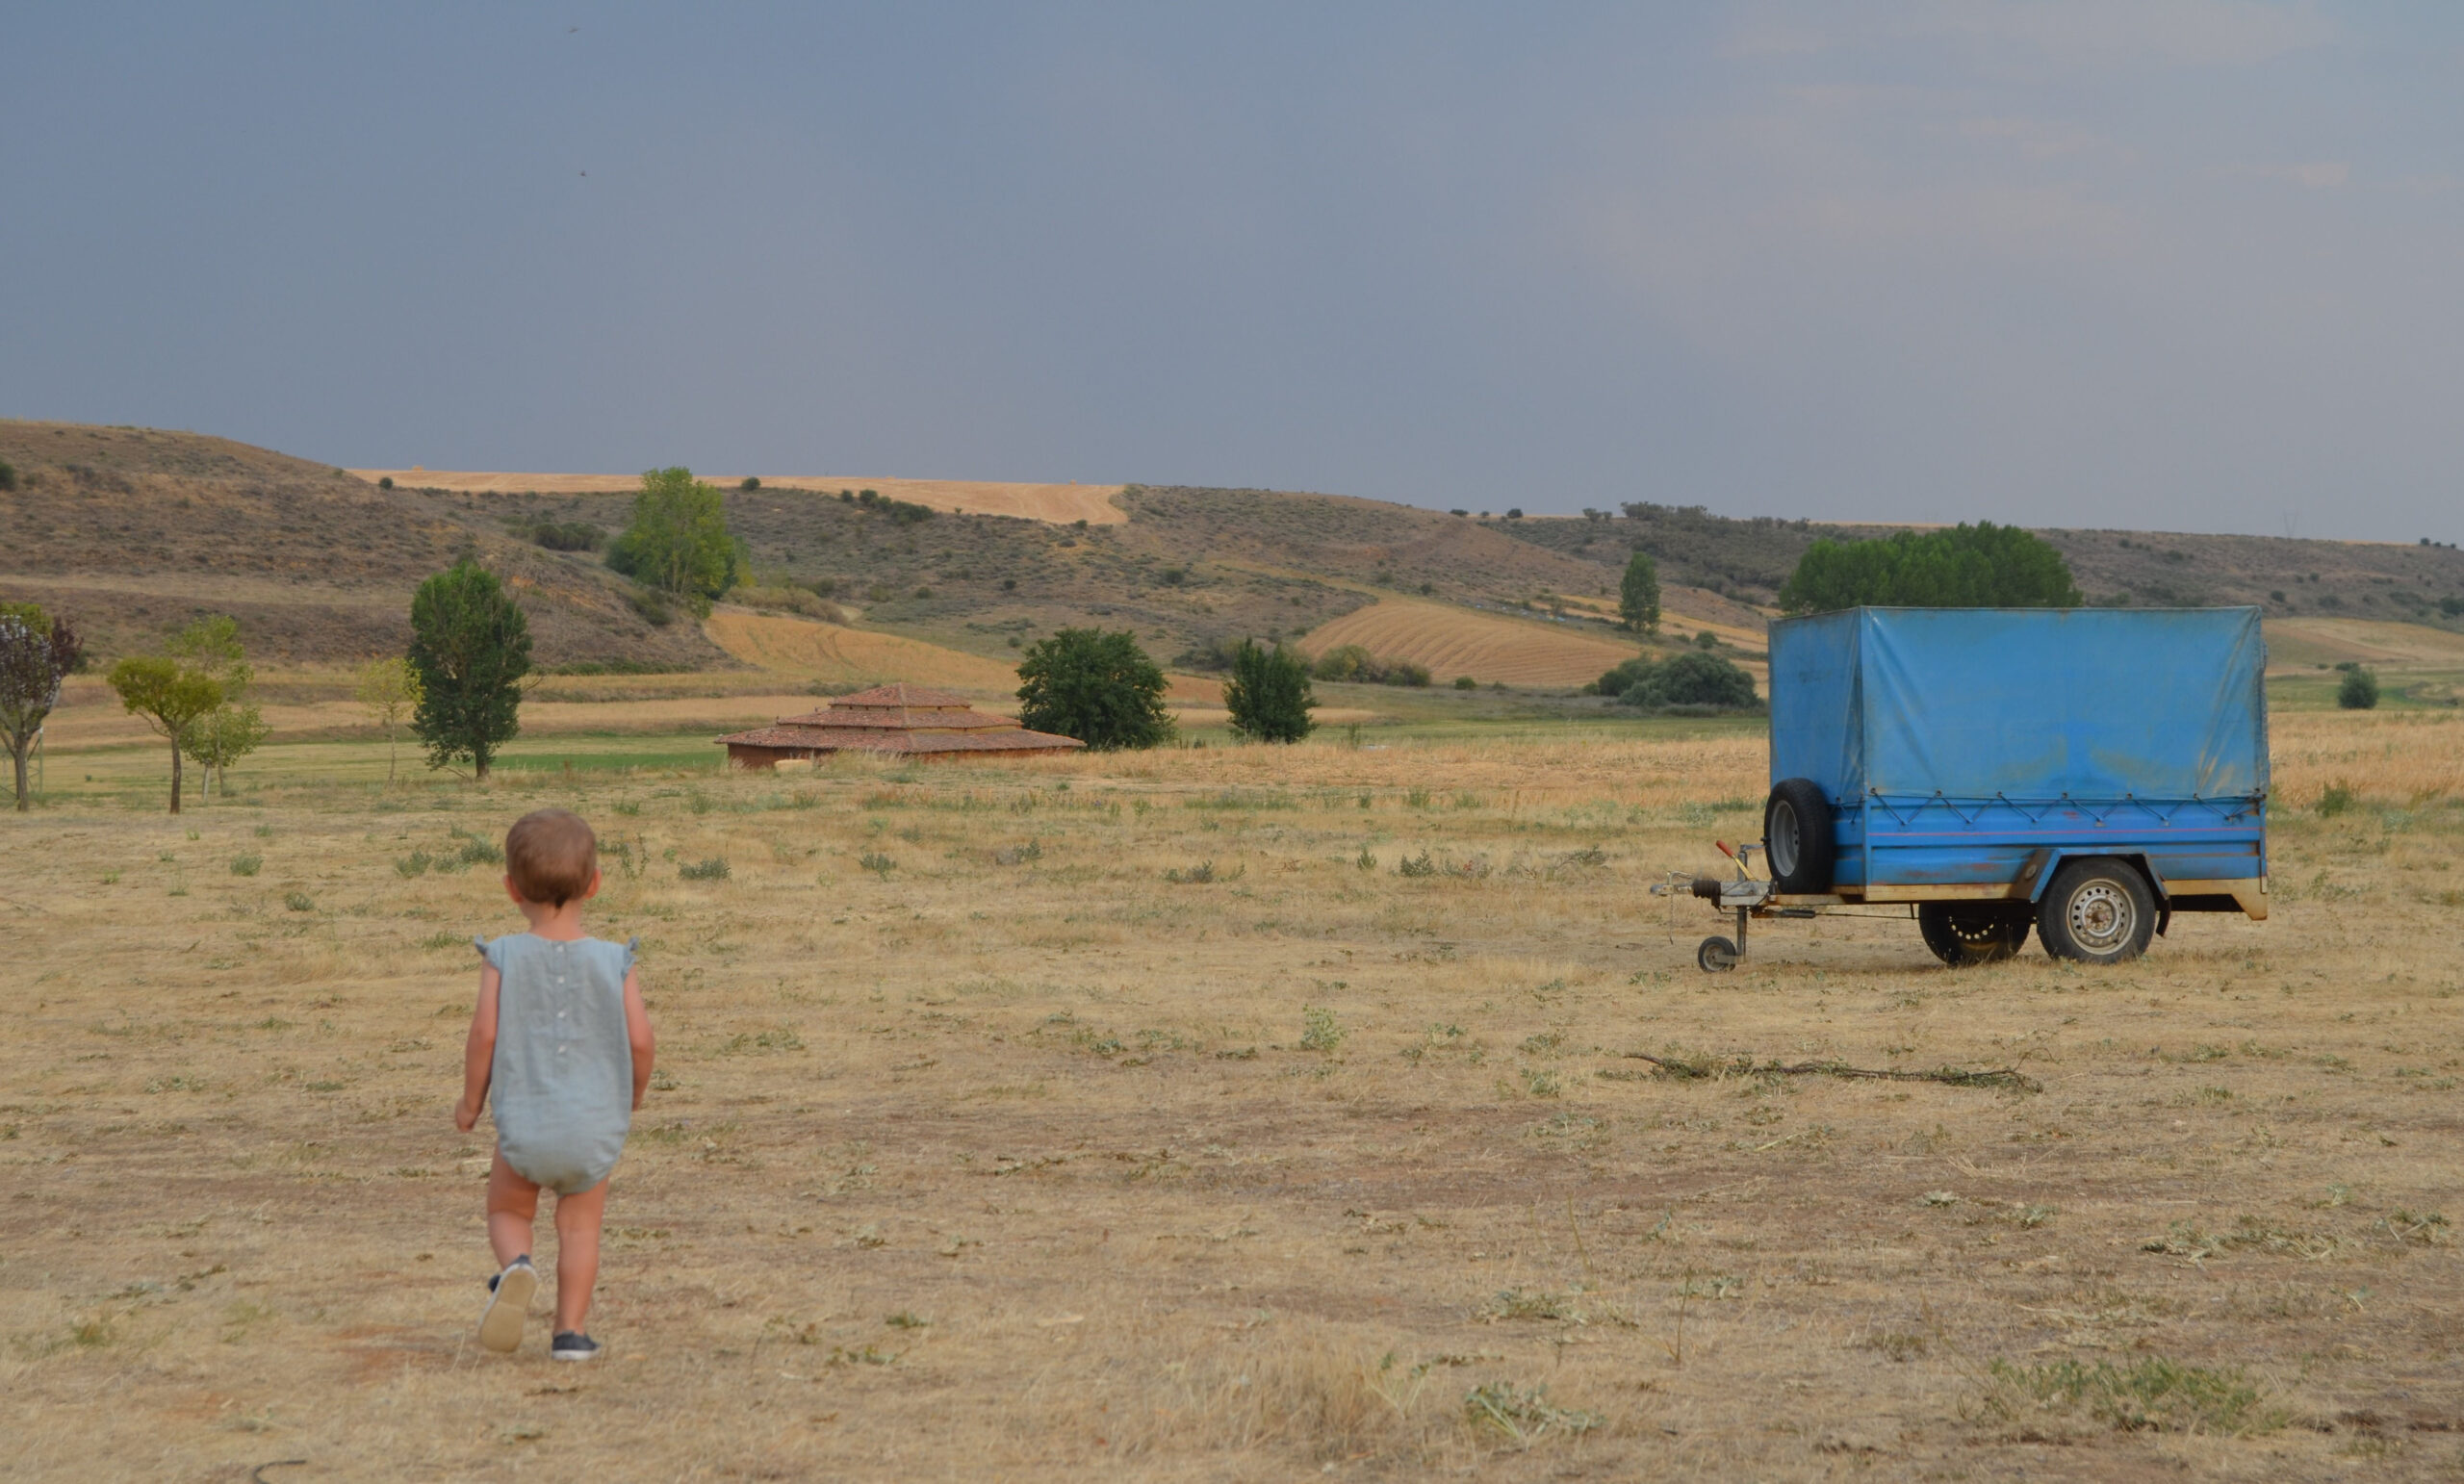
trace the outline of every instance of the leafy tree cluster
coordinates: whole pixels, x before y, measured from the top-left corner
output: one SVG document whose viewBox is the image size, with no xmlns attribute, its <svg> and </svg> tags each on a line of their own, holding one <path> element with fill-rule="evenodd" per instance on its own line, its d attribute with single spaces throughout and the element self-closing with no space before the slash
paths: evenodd
<svg viewBox="0 0 2464 1484">
<path fill-rule="evenodd" d="M 522 681 L 530 670 L 531 644 L 526 619 L 495 574 L 467 559 L 424 581 L 414 596 L 410 616 L 414 635 L 406 659 L 417 693 L 410 728 L 424 744 L 432 769 L 469 761 L 477 780 L 487 779 L 496 752 L 518 732 Z"/>
<path fill-rule="evenodd" d="M 1270 649 L 1245 639 L 1233 653 L 1230 677 L 1224 684 L 1224 697 L 1233 729 L 1259 742 L 1296 742 L 1306 736 L 1316 726 L 1310 714 L 1316 704 L 1307 658 L 1279 642 Z"/>
<path fill-rule="evenodd" d="M 1656 662 L 1643 656 L 1629 660 L 1604 674 L 1597 683 L 1600 693 L 1616 697 L 1623 704 L 1645 707 L 1686 706 L 1749 709 L 1759 704 L 1751 675 L 1740 667 L 1708 652 L 1694 648 Z"/>
<path fill-rule="evenodd" d="M 82 658 L 82 641 L 65 620 L 50 616 L 35 603 L 0 603 L 0 738 L 5 738 L 13 764 L 15 807 L 22 813 L 30 807 L 28 761 L 35 741 L 58 700 L 63 678 L 77 668 Z"/>
<path fill-rule="evenodd" d="M 1405 660 L 1380 660 L 1360 645 L 1343 645 L 1330 650 L 1319 657 L 1312 668 L 1313 678 L 1323 680 L 1361 683 L 1374 683 L 1409 687 L 1427 687 L 1433 678 L 1426 667 Z"/>
<path fill-rule="evenodd" d="M 1026 729 L 1077 738 L 1095 751 L 1148 748 L 1169 739 L 1173 722 L 1163 702 L 1168 683 L 1162 671 L 1142 650 L 1131 631 L 1109 632 L 1095 628 L 1064 628 L 1028 649 L 1019 667 L 1021 720 Z"/>
<path fill-rule="evenodd" d="M 663 596 L 706 615 L 710 601 L 735 584 L 745 561 L 743 549 L 728 528 L 722 494 L 714 485 L 696 479 L 687 468 L 676 467 L 645 473 L 632 509 L 630 525 L 608 549 L 607 566 Z"/>
<path fill-rule="evenodd" d="M 236 619 L 217 614 L 196 620 L 172 638 L 161 654 L 128 656 L 116 663 L 106 678 L 129 713 L 140 716 L 170 744 L 172 769 L 168 812 L 182 811 L 185 759 L 203 767 L 209 790 L 215 778 L 263 743 L 270 730 L 258 707 L 244 699 L 254 672 L 246 660 Z"/>
<path fill-rule="evenodd" d="M 2051 545 L 2025 529 L 1982 522 L 1931 532 L 1901 531 L 1886 539 L 1843 543 L 1822 538 L 1809 548 L 1780 594 L 1782 605 L 1791 612 L 1830 611 L 1865 604 L 1921 607 L 2075 607 L 2084 600 L 2065 560 Z"/>
</svg>

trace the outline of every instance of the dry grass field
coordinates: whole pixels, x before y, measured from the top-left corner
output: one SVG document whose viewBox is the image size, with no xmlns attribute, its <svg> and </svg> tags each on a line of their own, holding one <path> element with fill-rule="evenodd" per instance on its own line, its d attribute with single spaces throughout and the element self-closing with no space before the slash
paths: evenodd
<svg viewBox="0 0 2464 1484">
<path fill-rule="evenodd" d="M 764 491 L 834 493 L 841 489 L 872 489 L 885 497 L 945 511 L 1009 516 L 1058 524 L 1124 524 L 1129 516 L 1113 501 L 1124 486 L 1067 483 L 960 481 L 841 476 L 761 475 Z M 348 473 L 371 484 L 388 476 L 400 486 L 475 493 L 603 494 L 632 494 L 640 488 L 640 475 L 359 469 Z M 742 474 L 704 476 L 724 487 L 734 488 Z"/>
<path fill-rule="evenodd" d="M 1440 684 L 1466 674 L 1482 682 L 1500 681 L 1520 685 L 1577 685 L 1596 679 L 1604 672 L 1640 652 L 1639 647 L 1604 636 L 1597 628 L 1554 625 L 1543 619 L 1511 617 L 1404 598 L 1389 597 L 1316 627 L 1299 644 L 1312 656 L 1344 645 L 1360 645 L 1381 659 L 1410 661 L 1426 666 Z"/>
<path fill-rule="evenodd" d="M 1775 924 L 1732 976 L 1691 966 L 1708 913 L 1644 895 L 1660 871 L 1716 865 L 1709 839 L 1752 834 L 1764 774 L 1758 729 L 1709 723 L 1500 729 L 1484 738 L 1081 756 L 997 769 L 844 762 L 807 779 L 596 769 L 380 787 L 381 749 L 336 742 L 269 750 L 239 799 L 171 819 L 78 784 L 31 817 L 4 816 L 0 1049 L 0 1473 L 28 1478 L 344 1479 L 2057 1477 L 2294 1479 L 2451 1476 L 2464 1463 L 2457 1320 L 2464 719 L 2423 713 L 2278 717 L 2273 919 L 2190 917 L 2132 966 L 1938 968 L 1904 919 Z M 512 817 L 546 803 L 583 809 L 610 850 L 597 930 L 640 938 L 661 1059 L 611 1201 L 596 1369 L 478 1351 L 484 1141 L 449 1124 L 475 964 L 469 937 L 516 928 L 490 855 Z M 2016 1067 L 2023 1087 L 1738 1072 L 1733 1059 L 1906 1070 Z M 1671 1077 L 1629 1051 L 1688 1061 L 1713 1076 Z"/>
</svg>

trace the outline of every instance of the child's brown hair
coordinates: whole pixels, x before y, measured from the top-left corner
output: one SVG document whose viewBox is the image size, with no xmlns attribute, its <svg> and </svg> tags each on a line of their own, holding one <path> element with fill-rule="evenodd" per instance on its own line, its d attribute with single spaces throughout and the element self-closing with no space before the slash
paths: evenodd
<svg viewBox="0 0 2464 1484">
<path fill-rule="evenodd" d="M 526 901 L 559 907 L 587 893 L 596 870 L 596 839 L 591 828 L 579 815 L 558 807 L 533 811 L 518 820 L 509 830 L 505 843 L 506 871 L 515 888 Z"/>
</svg>

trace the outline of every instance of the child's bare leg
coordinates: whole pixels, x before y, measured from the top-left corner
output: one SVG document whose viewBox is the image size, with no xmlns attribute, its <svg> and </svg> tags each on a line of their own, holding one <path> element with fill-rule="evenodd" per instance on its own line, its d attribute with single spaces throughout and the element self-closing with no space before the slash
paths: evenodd
<svg viewBox="0 0 2464 1484">
<path fill-rule="evenodd" d="M 599 1263 L 602 1225 L 609 1182 L 603 1181 L 587 1191 L 558 1197 L 553 1215 L 558 1239 L 555 1329 L 560 1332 L 583 1332 L 594 1291 Z"/>
<path fill-rule="evenodd" d="M 500 1268 L 530 1252 L 540 1187 L 513 1171 L 500 1151 L 495 1155 L 490 1173 L 486 1203 L 489 1240 Z"/>
</svg>

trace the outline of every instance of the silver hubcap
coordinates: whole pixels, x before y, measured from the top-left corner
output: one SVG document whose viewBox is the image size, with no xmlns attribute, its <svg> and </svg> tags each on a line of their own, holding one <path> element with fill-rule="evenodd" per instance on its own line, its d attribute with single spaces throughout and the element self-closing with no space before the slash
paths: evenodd
<svg viewBox="0 0 2464 1484">
<path fill-rule="evenodd" d="M 2096 953 L 2109 953 L 2126 944 L 2134 934 L 2136 921 L 2136 905 L 2128 893 L 2114 883 L 2096 880 L 2084 885 L 2069 901 L 2066 917 L 2071 935 L 2081 947 Z"/>
<path fill-rule="evenodd" d="M 1791 806 L 1784 802 L 1773 805 L 1768 831 L 1769 837 L 1765 842 L 1768 860 L 1775 876 L 1788 876 L 1796 871 L 1799 859 L 1797 820 Z"/>
</svg>

